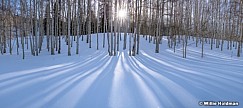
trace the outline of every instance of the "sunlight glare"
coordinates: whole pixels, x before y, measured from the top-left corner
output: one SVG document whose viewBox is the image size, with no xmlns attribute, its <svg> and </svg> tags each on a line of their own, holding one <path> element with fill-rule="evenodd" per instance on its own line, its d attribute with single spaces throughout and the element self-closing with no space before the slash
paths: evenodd
<svg viewBox="0 0 243 108">
<path fill-rule="evenodd" d="M 123 10 L 119 10 L 118 13 L 118 17 L 122 19 L 126 17 L 127 12 L 126 11 L 122 9 Z"/>
</svg>

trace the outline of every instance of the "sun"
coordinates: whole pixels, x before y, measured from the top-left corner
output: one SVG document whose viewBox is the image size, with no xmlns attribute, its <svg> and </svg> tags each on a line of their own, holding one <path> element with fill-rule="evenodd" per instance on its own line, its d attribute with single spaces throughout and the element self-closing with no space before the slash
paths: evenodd
<svg viewBox="0 0 243 108">
<path fill-rule="evenodd" d="M 118 16 L 120 19 L 124 19 L 127 15 L 127 14 L 126 10 L 122 9 L 118 11 Z"/>
</svg>

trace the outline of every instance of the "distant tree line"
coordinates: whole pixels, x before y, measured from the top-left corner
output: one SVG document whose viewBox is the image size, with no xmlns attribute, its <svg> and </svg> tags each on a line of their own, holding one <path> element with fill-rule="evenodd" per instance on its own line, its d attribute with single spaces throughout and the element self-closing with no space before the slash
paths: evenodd
<svg viewBox="0 0 243 108">
<path fill-rule="evenodd" d="M 159 53 L 159 49 L 163 36 L 167 36 L 168 42 L 168 47 L 175 49 L 177 44 L 181 44 L 183 48 L 183 57 L 186 58 L 186 53 L 189 39 L 194 40 L 197 48 L 201 44 L 201 58 L 204 54 L 204 43 L 210 43 L 210 49 L 217 48 L 224 49 L 224 44 L 226 44 L 227 50 L 238 49 L 237 56 L 239 57 L 242 52 L 243 26 L 243 0 L 1 0 L 0 5 L 0 50 L 1 54 L 7 53 L 7 50 L 12 55 L 13 45 L 16 45 L 17 55 L 21 47 L 23 60 L 25 57 L 25 49 L 30 48 L 32 55 L 37 56 L 42 50 L 42 48 L 47 48 L 51 55 L 57 54 L 61 54 L 61 39 L 64 38 L 68 49 L 68 55 L 71 56 L 71 48 L 76 41 L 76 54 L 79 54 L 79 39 L 88 43 L 90 49 L 92 45 L 92 39 L 91 34 L 97 34 L 97 44 L 96 49 L 98 50 L 100 44 L 103 47 L 108 46 L 108 52 L 110 56 L 115 56 L 119 50 L 119 42 L 123 42 L 123 49 L 129 49 L 129 55 L 134 56 L 139 53 L 139 48 L 141 35 L 149 42 L 155 44 L 155 53 Z M 127 12 L 124 18 L 119 17 L 119 10 L 124 10 Z M 99 43 L 98 37 L 98 33 L 103 33 L 102 43 Z M 121 39 L 121 33 L 125 33 L 122 41 Z M 42 45 L 45 40 L 48 45 L 44 46 Z M 126 46 L 128 41 L 130 43 Z"/>
</svg>

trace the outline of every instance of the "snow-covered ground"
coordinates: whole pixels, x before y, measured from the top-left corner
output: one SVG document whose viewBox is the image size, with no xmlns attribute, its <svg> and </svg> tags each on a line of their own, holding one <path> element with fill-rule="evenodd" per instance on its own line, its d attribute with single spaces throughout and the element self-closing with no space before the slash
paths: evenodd
<svg viewBox="0 0 243 108">
<path fill-rule="evenodd" d="M 92 46 L 94 48 L 89 49 L 87 43 L 80 41 L 80 55 L 75 55 L 75 43 L 72 49 L 72 56 L 67 56 L 67 46 L 63 44 L 61 54 L 57 54 L 52 56 L 45 48 L 38 57 L 31 56 L 29 51 L 26 52 L 26 59 L 22 60 L 21 53 L 18 57 L 15 52 L 13 55 L 0 55 L 0 108 L 109 108 L 107 107 L 116 108 L 180 108 L 185 107 L 189 108 L 204 107 L 199 105 L 199 101 L 236 101 L 240 103 L 239 107 L 243 107 L 243 57 L 238 58 L 235 56 L 236 50 L 230 51 L 225 49 L 222 53 L 219 49 L 210 50 L 209 44 L 205 44 L 205 53 L 204 58 L 201 58 L 201 48 L 196 48 L 194 44 L 188 45 L 187 58 L 182 58 L 181 46 L 176 48 L 176 53 L 167 47 L 166 39 L 163 39 L 163 43 L 160 46 L 160 53 L 154 53 L 155 45 L 141 38 L 140 50 L 139 55 L 132 57 L 128 56 L 128 50 L 122 50 L 122 45 L 120 45 L 120 50 L 115 58 L 108 56 L 107 48 L 102 48 L 102 37 L 100 37 L 100 48 L 96 51 L 96 38 L 94 35 Z"/>
</svg>

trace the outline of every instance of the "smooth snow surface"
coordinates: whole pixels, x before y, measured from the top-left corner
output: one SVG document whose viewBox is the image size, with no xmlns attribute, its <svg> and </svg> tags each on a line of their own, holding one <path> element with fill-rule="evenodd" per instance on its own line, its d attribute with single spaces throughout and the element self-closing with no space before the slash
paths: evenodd
<svg viewBox="0 0 243 108">
<path fill-rule="evenodd" d="M 210 50 L 209 44 L 205 44 L 205 53 L 204 58 L 201 58 L 201 48 L 195 46 L 194 42 L 190 41 L 187 52 L 187 58 L 182 58 L 182 48 L 178 46 L 175 53 L 167 47 L 167 40 L 164 38 L 160 48 L 160 53 L 154 53 L 155 45 L 147 41 L 141 37 L 140 51 L 138 56 L 132 57 L 128 56 L 128 50 L 122 50 L 123 42 L 122 40 L 119 51 L 116 57 L 108 57 L 107 46 L 102 49 L 102 35 L 100 35 L 99 50 L 96 50 L 96 38 L 94 34 L 92 41 L 92 49 L 88 48 L 88 44 L 80 40 L 80 55 L 75 55 L 75 41 L 73 45 L 71 57 L 67 56 L 67 47 L 63 41 L 61 54 L 57 54 L 53 56 L 45 49 L 45 43 L 43 46 L 43 50 L 38 57 L 31 56 L 29 50 L 26 50 L 26 59 L 22 60 L 22 53 L 18 57 L 15 52 L 13 55 L 0 55 L 0 107 L 3 108 L 110 108 L 181 108 L 185 107 L 190 108 L 204 108 L 198 105 L 198 101 L 237 101 L 241 103 L 239 107 L 243 107 L 243 59 L 235 57 L 236 53 L 235 48 L 231 51 L 224 49 L 224 51 L 217 49 Z"/>
</svg>

